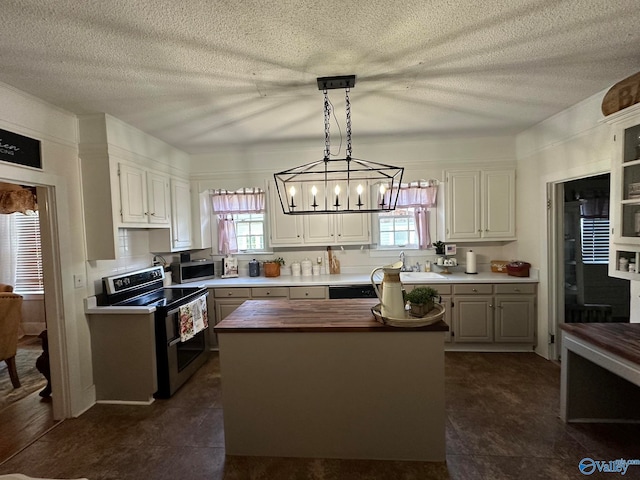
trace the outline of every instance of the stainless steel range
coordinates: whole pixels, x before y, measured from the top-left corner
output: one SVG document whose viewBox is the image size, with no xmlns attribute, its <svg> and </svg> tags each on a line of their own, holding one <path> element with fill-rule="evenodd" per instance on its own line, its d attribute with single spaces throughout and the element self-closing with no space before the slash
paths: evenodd
<svg viewBox="0 0 640 480">
<path fill-rule="evenodd" d="M 155 319 L 155 339 L 158 389 L 153 397 L 160 398 L 169 398 L 201 366 L 206 362 L 209 354 L 209 341 L 208 318 L 206 306 L 206 297 L 208 293 L 206 288 L 163 288 L 164 271 L 162 267 L 154 267 L 102 278 L 105 293 L 99 303 L 103 305 L 118 306 L 156 306 Z"/>
</svg>

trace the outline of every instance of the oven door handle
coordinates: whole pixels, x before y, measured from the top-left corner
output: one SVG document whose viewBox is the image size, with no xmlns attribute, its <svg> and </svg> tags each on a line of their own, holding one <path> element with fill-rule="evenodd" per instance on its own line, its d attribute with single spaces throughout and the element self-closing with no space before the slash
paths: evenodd
<svg viewBox="0 0 640 480">
<path fill-rule="evenodd" d="M 172 347 L 181 342 L 181 338 L 179 337 L 177 337 L 168 342 L 168 347 Z"/>
</svg>

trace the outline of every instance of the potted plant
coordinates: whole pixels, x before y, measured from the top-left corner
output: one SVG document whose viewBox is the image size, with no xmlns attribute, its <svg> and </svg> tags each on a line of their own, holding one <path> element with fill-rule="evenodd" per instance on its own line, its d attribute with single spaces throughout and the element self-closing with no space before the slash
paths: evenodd
<svg viewBox="0 0 640 480">
<path fill-rule="evenodd" d="M 265 277 L 276 277 L 280 276 L 280 269 L 281 265 L 285 265 L 285 261 L 282 257 L 278 257 L 272 260 L 268 260 L 264 262 L 264 271 Z"/>
<path fill-rule="evenodd" d="M 437 241 L 433 243 L 433 246 L 435 249 L 436 254 L 440 255 L 444 255 L 445 253 L 445 243 L 441 241 Z"/>
<path fill-rule="evenodd" d="M 425 316 L 428 312 L 434 308 L 435 299 L 439 296 L 438 292 L 434 289 L 430 287 L 417 287 L 406 294 L 406 299 L 410 304 L 410 314 L 416 316 L 421 317 Z"/>
</svg>

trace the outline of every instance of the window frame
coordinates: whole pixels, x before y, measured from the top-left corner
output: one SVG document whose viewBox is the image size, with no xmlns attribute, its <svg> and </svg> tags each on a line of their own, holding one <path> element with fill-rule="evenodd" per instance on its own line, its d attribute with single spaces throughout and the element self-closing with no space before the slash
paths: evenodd
<svg viewBox="0 0 640 480">
<path fill-rule="evenodd" d="M 254 213 L 237 213 L 229 214 L 232 216 L 236 232 L 236 240 L 238 244 L 238 254 L 264 253 L 268 253 L 267 246 L 267 233 L 266 229 L 267 225 L 266 216 L 265 212 L 258 212 Z M 247 236 L 243 235 L 241 237 L 262 236 L 262 241 L 263 249 L 241 249 L 239 240 L 241 236 L 238 232 L 240 223 L 246 223 L 262 223 L 262 235 L 249 235 Z M 262 216 L 261 220 L 253 218 L 255 216 Z M 249 217 L 248 219 L 244 220 L 239 219 L 239 217 Z"/>
</svg>

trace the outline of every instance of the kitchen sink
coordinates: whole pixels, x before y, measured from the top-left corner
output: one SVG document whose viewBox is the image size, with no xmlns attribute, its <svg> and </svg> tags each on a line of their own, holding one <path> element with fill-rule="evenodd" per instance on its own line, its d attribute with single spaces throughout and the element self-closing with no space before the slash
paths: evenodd
<svg viewBox="0 0 640 480">
<path fill-rule="evenodd" d="M 416 282 L 432 280 L 437 279 L 443 279 L 447 278 L 446 276 L 435 272 L 401 272 L 400 277 L 401 281 L 406 282 Z"/>
</svg>

